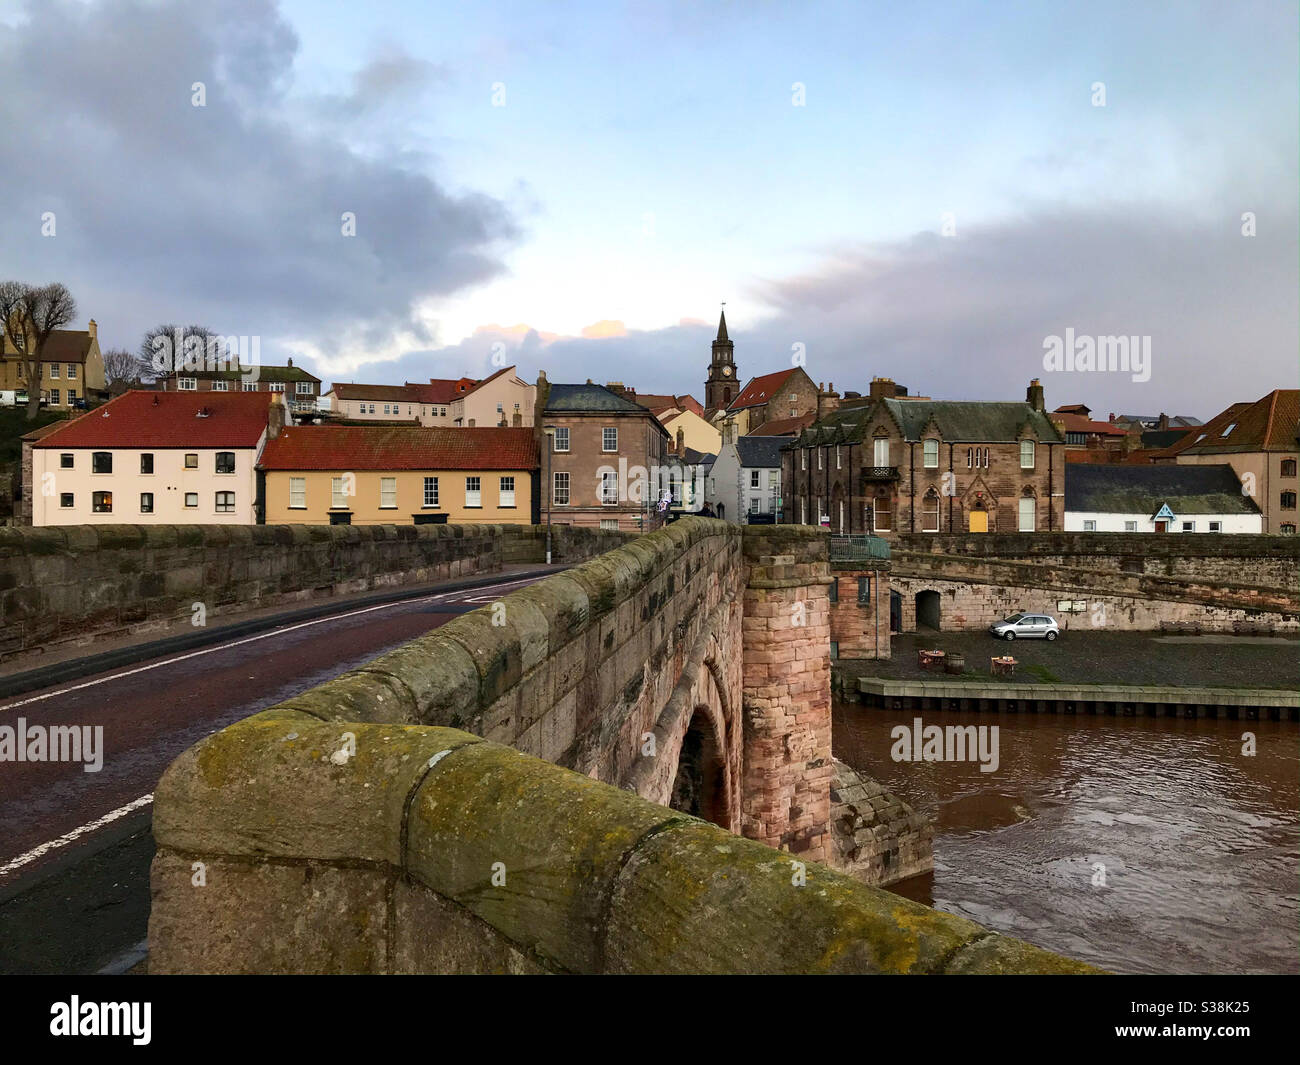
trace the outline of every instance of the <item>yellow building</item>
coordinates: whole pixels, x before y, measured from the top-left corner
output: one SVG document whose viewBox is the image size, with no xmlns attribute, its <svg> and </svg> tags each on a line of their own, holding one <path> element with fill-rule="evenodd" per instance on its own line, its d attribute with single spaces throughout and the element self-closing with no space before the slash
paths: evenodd
<svg viewBox="0 0 1300 1065">
<path fill-rule="evenodd" d="M 265 522 L 269 524 L 334 524 L 533 523 L 538 454 L 532 430 L 521 428 L 451 428 L 411 426 L 299 426 L 286 429 L 267 444 L 258 467 L 263 480 Z"/>
<path fill-rule="evenodd" d="M 88 400 L 99 402 L 105 389 L 105 371 L 97 337 L 97 323 L 91 318 L 87 330 L 55 330 L 50 334 L 41 357 L 39 386 L 41 394 L 50 408 L 65 409 L 78 407 Z M 0 329 L 0 391 L 28 390 L 31 386 L 22 360 L 4 332 Z"/>
</svg>

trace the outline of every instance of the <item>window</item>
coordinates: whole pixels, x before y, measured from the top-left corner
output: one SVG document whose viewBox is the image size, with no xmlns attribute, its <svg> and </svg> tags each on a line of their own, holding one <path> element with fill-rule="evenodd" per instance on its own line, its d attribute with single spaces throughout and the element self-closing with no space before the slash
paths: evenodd
<svg viewBox="0 0 1300 1065">
<path fill-rule="evenodd" d="M 390 406 L 387 402 L 383 406 L 383 414 L 386 415 L 390 414 Z"/>
<path fill-rule="evenodd" d="M 152 513 L 154 510 L 154 497 L 153 493 L 149 492 L 140 494 L 140 513 Z"/>
<path fill-rule="evenodd" d="M 177 389 L 180 391 L 193 391 L 197 390 L 197 379 L 190 377 L 177 378 Z"/>
<path fill-rule="evenodd" d="M 1292 510 L 1296 509 L 1297 501 L 1297 493 L 1289 491 L 1280 493 L 1280 508 L 1286 510 Z"/>
<path fill-rule="evenodd" d="M 74 508 L 74 493 L 61 493 L 60 498 L 60 507 L 65 509 Z"/>
<path fill-rule="evenodd" d="M 618 450 L 618 431 L 616 427 L 603 427 L 602 432 L 602 450 L 605 452 L 613 452 Z"/>
<path fill-rule="evenodd" d="M 599 490 L 601 505 L 618 505 L 618 496 L 617 473 L 609 471 L 601 472 L 601 481 Z"/>
<path fill-rule="evenodd" d="M 553 476 L 553 506 L 568 506 L 570 501 L 570 476 L 567 472 L 563 473 L 556 472 Z"/>
<path fill-rule="evenodd" d="M 751 514 L 758 514 L 760 511 L 760 507 L 761 503 L 759 498 L 753 497 L 750 501 L 750 505 L 749 509 Z"/>
<path fill-rule="evenodd" d="M 295 387 L 295 392 L 299 395 L 312 395 L 312 385 L 310 381 L 297 381 Z"/>
<path fill-rule="evenodd" d="M 512 476 L 501 476 L 499 483 L 499 507 L 515 507 L 515 478 Z"/>
<path fill-rule="evenodd" d="M 78 398 L 78 392 L 74 389 L 68 389 L 67 394 L 67 401 L 70 405 L 74 405 Z"/>
<path fill-rule="evenodd" d="M 347 483 L 345 477 L 331 477 L 331 509 L 346 509 L 348 505 L 347 500 Z"/>
<path fill-rule="evenodd" d="M 228 491 L 215 492 L 215 508 L 217 513 L 232 513 L 235 509 L 235 493 Z"/>
<path fill-rule="evenodd" d="M 555 453 L 567 453 L 570 448 L 570 431 L 568 427 L 557 427 L 554 432 L 553 437 L 553 448 Z"/>
<path fill-rule="evenodd" d="M 838 645 L 838 641 L 830 641 L 831 648 L 830 657 L 833 659 L 839 659 Z"/>
<path fill-rule="evenodd" d="M 50 404 L 57 405 L 61 404 L 61 394 L 59 389 L 50 389 Z"/>
<path fill-rule="evenodd" d="M 1035 442 L 1031 440 L 1022 440 L 1020 443 L 1020 467 L 1023 469 L 1033 469 L 1035 465 Z"/>
<path fill-rule="evenodd" d="M 113 472 L 113 457 L 111 452 L 96 452 L 92 454 L 92 473 L 101 474 L 108 474 Z"/>
<path fill-rule="evenodd" d="M 923 441 L 923 460 L 924 468 L 929 469 L 937 469 L 939 465 L 939 440 L 931 438 Z"/>
<path fill-rule="evenodd" d="M 817 467 L 819 471 L 823 468 L 823 448 L 819 447 L 817 449 Z"/>
<path fill-rule="evenodd" d="M 437 508 L 439 505 L 439 479 L 435 476 L 427 476 L 423 478 L 423 506 L 427 508 Z"/>
<path fill-rule="evenodd" d="M 235 453 L 227 451 L 216 452 L 215 461 L 215 472 L 218 474 L 234 474 L 236 469 Z"/>
<path fill-rule="evenodd" d="M 306 479 L 302 477 L 289 477 L 289 509 L 306 509 Z"/>
<path fill-rule="evenodd" d="M 1221 437 L 1228 437 L 1238 424 L 1234 422 L 1228 425 L 1221 433 Z"/>
<path fill-rule="evenodd" d="M 78 379 L 78 368 L 76 364 L 66 364 L 66 377 L 69 381 Z"/>
<path fill-rule="evenodd" d="M 185 494 L 184 499 L 184 505 L 186 508 L 193 509 L 198 507 L 198 492 L 190 492 Z"/>
<path fill-rule="evenodd" d="M 380 509 L 397 509 L 397 486 L 395 477 L 380 477 Z"/>
<path fill-rule="evenodd" d="M 801 469 L 806 471 L 808 468 L 808 449 L 806 448 L 802 450 L 801 460 L 802 459 Z"/>
<path fill-rule="evenodd" d="M 1282 523 L 1279 528 L 1280 535 L 1296 535 L 1297 526 L 1293 523 Z"/>
<path fill-rule="evenodd" d="M 1036 500 L 1031 496 L 1020 497 L 1018 514 L 1019 522 L 1019 532 L 1034 532 L 1036 521 Z"/>
<path fill-rule="evenodd" d="M 92 498 L 92 508 L 95 513 L 108 513 L 112 512 L 112 492 L 101 491 L 93 493 Z"/>
<path fill-rule="evenodd" d="M 756 470 L 752 470 L 750 476 L 750 489 L 758 489 L 761 487 L 760 482 L 760 472 Z"/>
<path fill-rule="evenodd" d="M 285 390 L 285 382 L 270 382 L 268 385 L 268 390 L 273 393 L 283 393 Z"/>
<path fill-rule="evenodd" d="M 1181 526 L 1182 532 L 1195 532 L 1195 521 L 1183 521 Z"/>
<path fill-rule="evenodd" d="M 198 453 L 186 453 L 184 456 L 184 469 L 198 469 Z"/>
<path fill-rule="evenodd" d="M 871 600 L 871 577 L 867 576 L 858 577 L 858 587 L 857 600 L 859 604 L 868 604 Z"/>
<path fill-rule="evenodd" d="M 215 379 L 210 382 L 210 390 L 224 392 L 229 391 L 229 382 L 223 380 Z"/>
<path fill-rule="evenodd" d="M 619 525 L 619 520 L 615 518 L 613 519 L 600 519 L 600 529 L 603 531 L 618 531 Z"/>
<path fill-rule="evenodd" d="M 932 488 L 927 491 L 922 501 L 922 531 L 927 532 L 938 532 L 940 525 L 940 500 L 937 492 Z"/>
<path fill-rule="evenodd" d="M 1293 459 L 1286 459 L 1281 461 L 1280 470 L 1280 476 L 1287 477 L 1295 477 L 1297 474 L 1297 460 Z"/>
<path fill-rule="evenodd" d="M 48 376 L 49 379 L 55 380 L 60 378 L 60 366 L 56 363 L 47 364 Z"/>
<path fill-rule="evenodd" d="M 1083 531 L 1092 532 L 1096 531 L 1096 520 L 1085 520 L 1083 523 Z"/>
<path fill-rule="evenodd" d="M 1125 521 L 1124 525 L 1125 527 L 1124 532 L 1137 532 L 1137 521 Z"/>
<path fill-rule="evenodd" d="M 1219 521 L 1209 521 L 1208 525 L 1210 533 L 1218 533 L 1222 531 L 1222 523 Z"/>
<path fill-rule="evenodd" d="M 259 383 L 255 381 L 243 381 L 241 384 L 241 391 L 248 392 L 255 392 L 259 390 Z M 364 409 L 364 404 L 362 406 Z"/>
<path fill-rule="evenodd" d="M 840 446 L 836 445 L 835 453 L 836 461 L 836 469 L 838 470 L 842 469 L 841 460 L 841 453 Z"/>
<path fill-rule="evenodd" d="M 889 532 L 891 527 L 891 500 L 887 497 L 879 497 L 871 508 L 872 512 L 872 530 L 878 532 Z"/>
<path fill-rule="evenodd" d="M 74 455 L 71 453 L 62 453 L 60 456 L 60 468 L 65 469 L 70 469 L 74 468 Z"/>
<path fill-rule="evenodd" d="M 839 599 L 838 594 L 838 578 L 833 577 L 830 583 L 827 587 L 828 599 L 831 604 L 837 604 Z"/>
<path fill-rule="evenodd" d="M 481 479 L 477 476 L 470 476 L 466 478 L 465 505 L 468 508 L 481 508 Z"/>
<path fill-rule="evenodd" d="M 889 440 L 884 437 L 877 437 L 873 443 L 873 466 L 880 467 L 885 467 L 889 466 Z"/>
</svg>

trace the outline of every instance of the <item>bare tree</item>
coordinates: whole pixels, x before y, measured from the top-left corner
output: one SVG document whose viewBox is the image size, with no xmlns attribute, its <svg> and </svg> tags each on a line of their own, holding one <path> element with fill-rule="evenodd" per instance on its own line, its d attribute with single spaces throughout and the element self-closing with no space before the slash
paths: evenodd
<svg viewBox="0 0 1300 1065">
<path fill-rule="evenodd" d="M 209 343 L 218 341 L 218 335 L 205 326 L 193 324 L 182 327 L 172 324 L 161 324 L 145 332 L 140 345 L 137 357 L 143 373 L 155 381 L 164 381 L 175 377 L 180 370 L 186 368 L 186 359 L 193 367 L 193 359 L 198 358 L 200 368 L 207 355 Z"/>
<path fill-rule="evenodd" d="M 17 281 L 0 282 L 0 325 L 19 359 L 28 388 L 28 420 L 34 420 L 39 412 L 41 393 L 41 368 L 45 347 L 51 335 L 74 320 L 76 313 L 76 303 L 66 286 L 58 282 L 42 286 L 35 286 Z"/>
<path fill-rule="evenodd" d="M 151 368 L 141 360 L 138 355 L 122 349 L 111 349 L 103 353 L 103 359 L 106 381 L 109 390 L 115 395 L 132 388 L 141 387 L 143 375 Z"/>
</svg>

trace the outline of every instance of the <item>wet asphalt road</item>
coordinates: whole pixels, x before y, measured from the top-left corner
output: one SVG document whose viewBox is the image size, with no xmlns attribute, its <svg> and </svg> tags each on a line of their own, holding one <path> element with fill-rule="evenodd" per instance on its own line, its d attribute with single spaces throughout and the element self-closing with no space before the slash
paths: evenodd
<svg viewBox="0 0 1300 1065">
<path fill-rule="evenodd" d="M 149 903 L 148 869 L 152 858 L 151 795 L 162 772 L 178 754 L 205 736 L 354 667 L 534 580 L 505 579 L 499 584 L 367 608 L 342 608 L 339 614 L 109 671 L 6 700 L 0 707 L 0 724 L 103 726 L 103 765 L 98 772 L 85 772 L 82 762 L 0 762 L 0 973 L 94 973 L 106 967 L 119 972 L 137 958 L 145 937 Z"/>
</svg>

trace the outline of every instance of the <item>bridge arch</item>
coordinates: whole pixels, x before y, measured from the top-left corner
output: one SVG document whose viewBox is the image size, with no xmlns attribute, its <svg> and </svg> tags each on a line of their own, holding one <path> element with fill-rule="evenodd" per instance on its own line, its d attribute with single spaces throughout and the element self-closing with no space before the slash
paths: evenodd
<svg viewBox="0 0 1300 1065">
<path fill-rule="evenodd" d="M 732 820 L 727 768 L 723 743 L 716 731 L 714 722 L 708 706 L 697 706 L 682 740 L 678 756 L 676 772 L 668 805 L 672 808 L 706 820 L 728 829 Z"/>
</svg>

